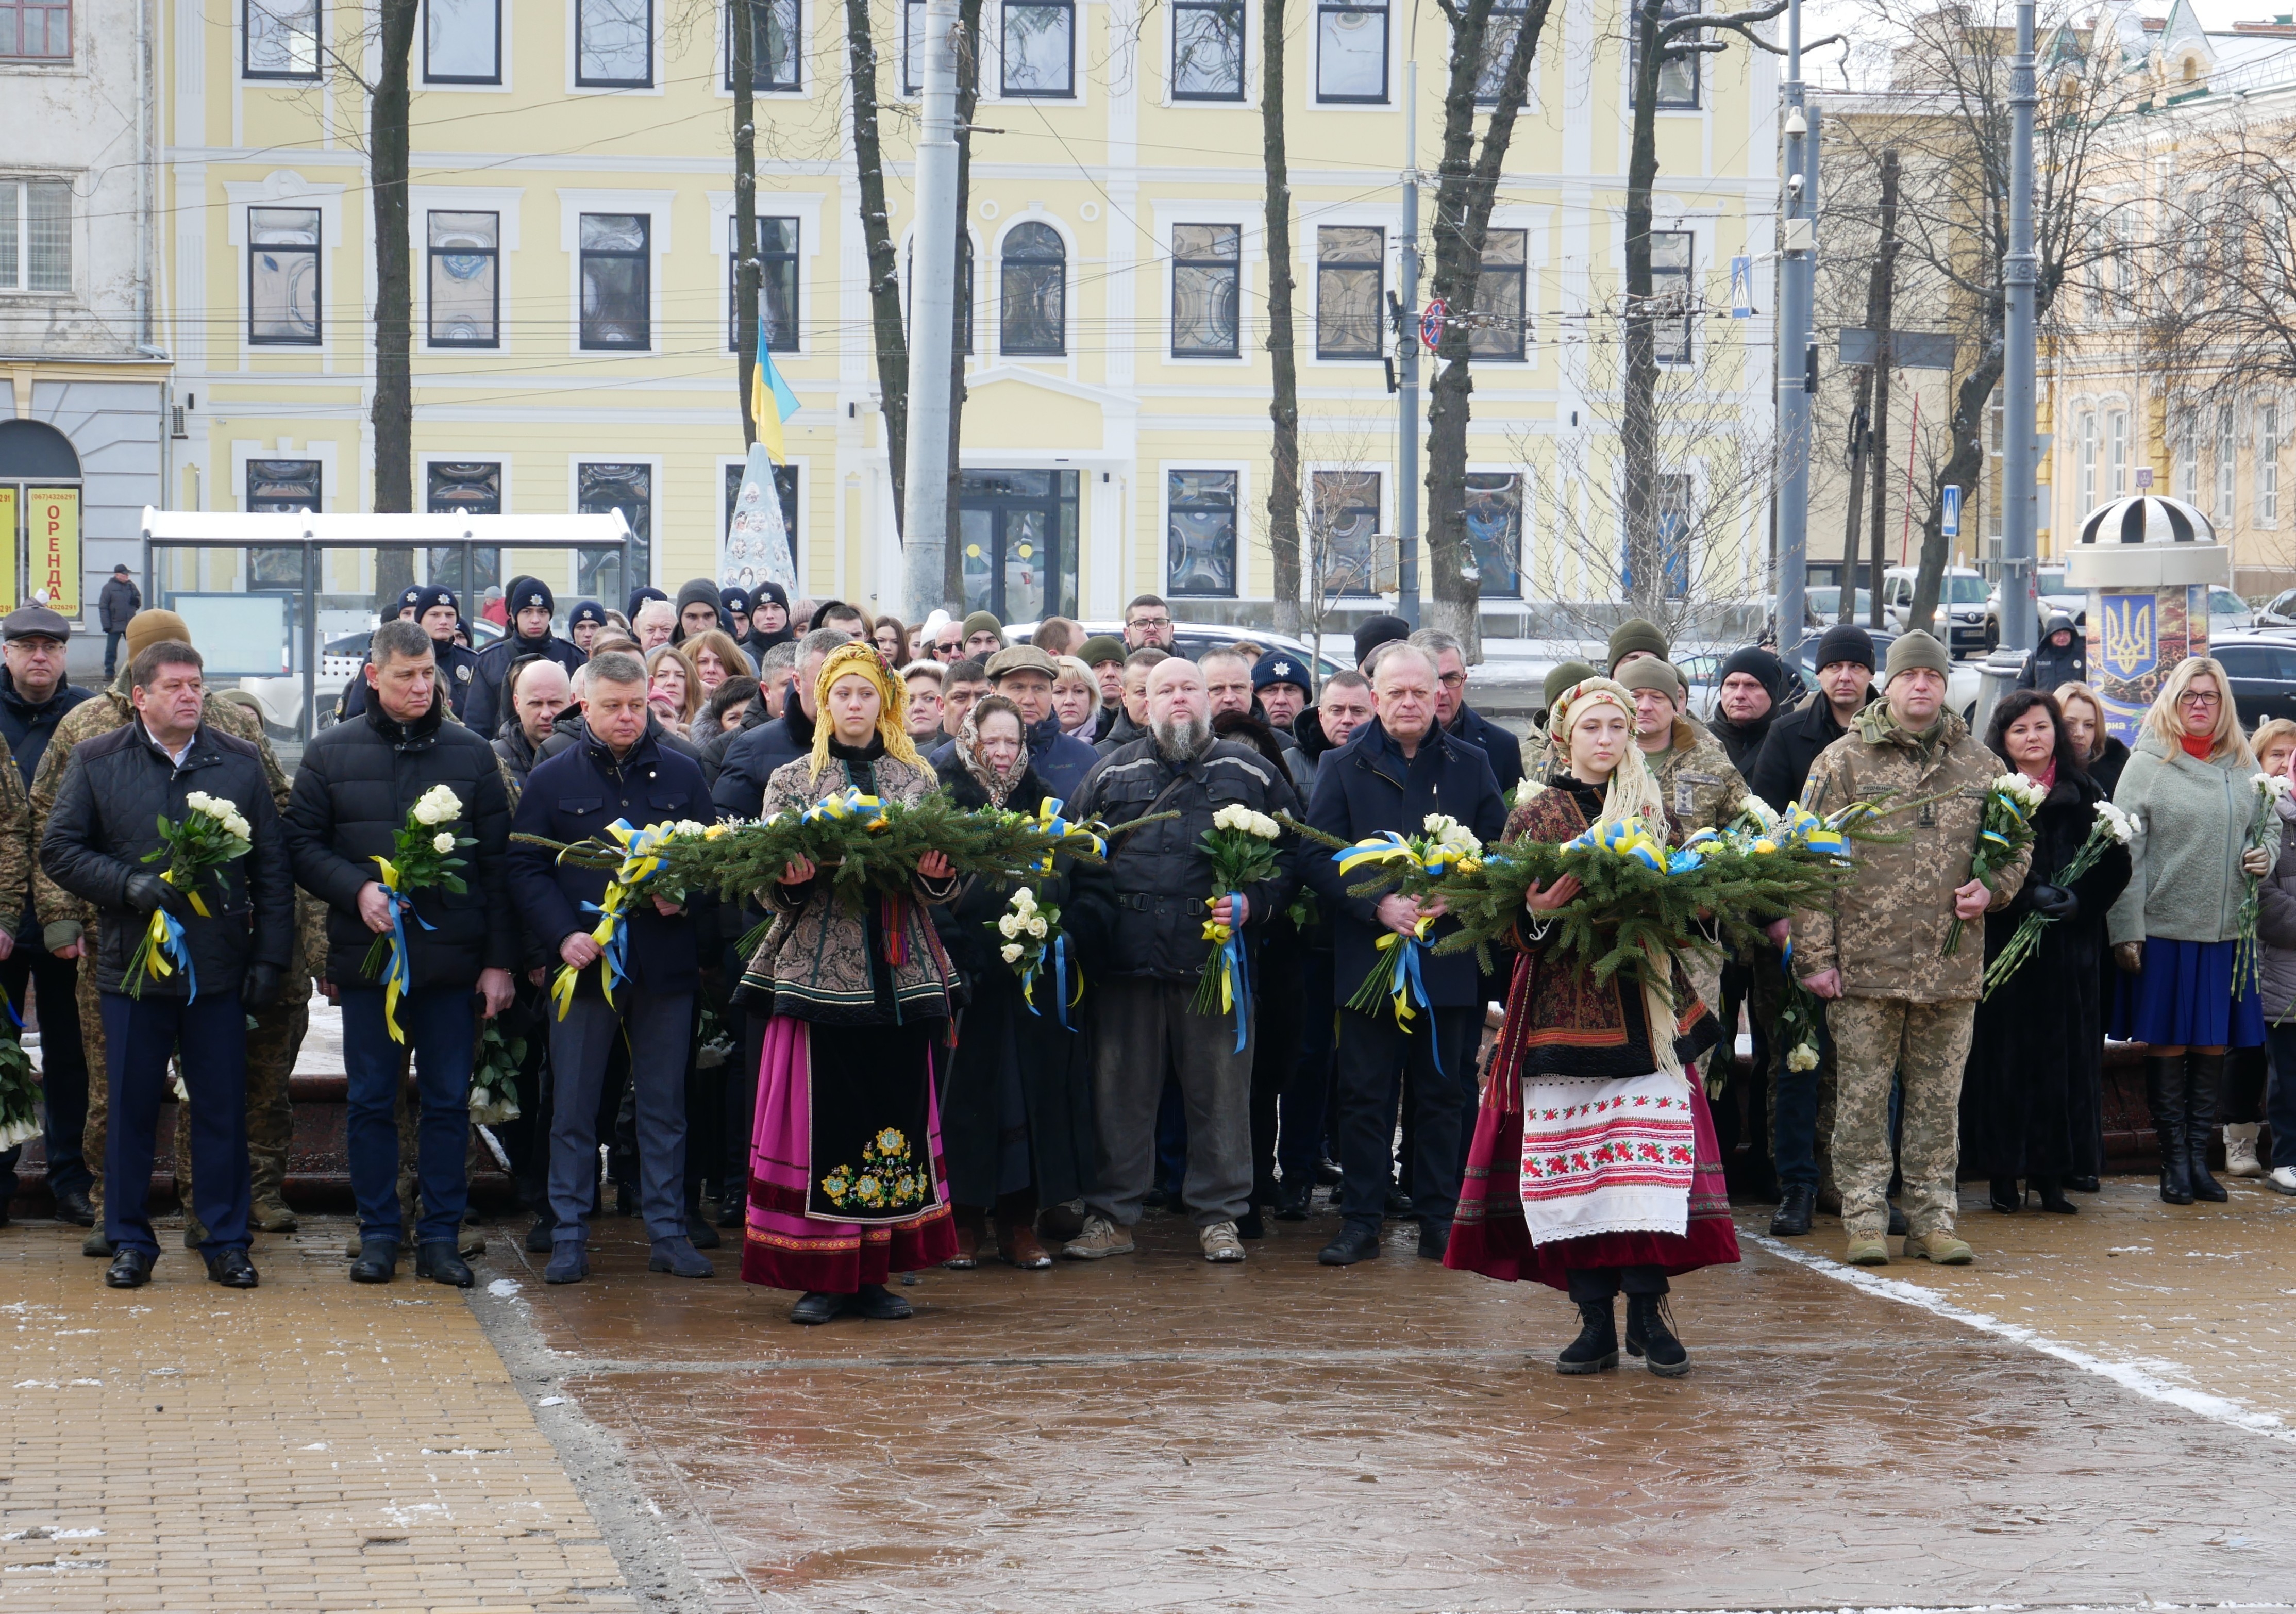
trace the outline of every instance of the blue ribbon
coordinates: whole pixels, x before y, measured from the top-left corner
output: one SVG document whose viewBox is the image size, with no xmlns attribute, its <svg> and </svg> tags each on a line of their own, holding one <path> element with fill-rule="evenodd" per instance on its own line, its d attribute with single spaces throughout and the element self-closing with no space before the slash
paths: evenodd
<svg viewBox="0 0 2296 1614">
<path fill-rule="evenodd" d="M 606 974 L 602 984 L 609 998 L 613 988 L 627 979 L 627 927 L 626 922 L 617 922 L 602 951 L 602 957 Z M 605 911 L 599 904 L 585 901 L 581 906 L 586 913 L 605 917 Z M 626 915 L 619 913 L 613 916 L 618 921 L 625 920 Z"/>
<path fill-rule="evenodd" d="M 1055 937 L 1053 949 L 1054 965 L 1056 1019 L 1064 1030 L 1072 1030 L 1067 1016 L 1068 998 L 1065 934 Z"/>
<path fill-rule="evenodd" d="M 1234 1051 L 1240 1053 L 1245 1050 L 1250 1013 L 1250 973 L 1242 935 L 1240 931 L 1231 935 L 1222 947 L 1226 968 L 1229 974 L 1234 1001 L 1236 1036 Z"/>
<path fill-rule="evenodd" d="M 186 1003 L 196 1001 L 197 990 L 195 969 L 184 940 L 184 933 L 183 924 L 163 908 L 155 911 L 162 927 L 161 950 L 184 975 L 187 986 Z"/>
<path fill-rule="evenodd" d="M 393 893 L 390 906 L 392 927 L 392 949 L 383 978 L 386 984 L 397 977 L 402 995 L 411 993 L 411 970 L 408 938 L 404 928 L 403 917 L 406 912 L 414 911 L 411 897 Z M 415 912 L 416 922 L 426 931 L 435 931 L 437 927 Z"/>
<path fill-rule="evenodd" d="M 1440 1039 L 1436 1033 L 1436 1024 L 1421 973 L 1421 954 L 1428 950 L 1425 943 L 1414 937 L 1406 939 L 1398 947 L 1390 991 L 1406 990 L 1427 1012 L 1431 1054 L 1438 1076 L 1444 1075 L 1440 1054 Z"/>
<path fill-rule="evenodd" d="M 23 1028 L 24 1023 L 12 999 L 4 988 L 0 988 L 0 1008 L 4 1008 L 9 1018 L 20 1033 Z"/>
</svg>

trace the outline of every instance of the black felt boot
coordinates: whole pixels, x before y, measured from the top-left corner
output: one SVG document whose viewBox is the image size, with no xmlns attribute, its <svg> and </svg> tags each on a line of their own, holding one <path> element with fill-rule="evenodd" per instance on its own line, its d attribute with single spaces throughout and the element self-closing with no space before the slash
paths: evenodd
<svg viewBox="0 0 2296 1614">
<path fill-rule="evenodd" d="M 1586 1375 L 1617 1367 L 1619 1345 L 1612 1299 L 1607 1297 L 1599 1301 L 1581 1300 L 1577 1304 L 1583 1325 L 1578 1336 L 1557 1356 L 1556 1371 L 1567 1375 Z"/>
</svg>

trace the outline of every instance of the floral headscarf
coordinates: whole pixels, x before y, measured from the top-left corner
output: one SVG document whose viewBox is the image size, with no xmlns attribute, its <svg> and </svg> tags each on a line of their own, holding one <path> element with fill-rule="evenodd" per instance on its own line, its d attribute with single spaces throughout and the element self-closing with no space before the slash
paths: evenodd
<svg viewBox="0 0 2296 1614">
<path fill-rule="evenodd" d="M 1615 822 L 1638 817 L 1656 827 L 1665 824 L 1664 795 L 1649 771 L 1640 747 L 1631 737 L 1636 714 L 1632 696 L 1623 686 L 1606 677 L 1594 677 L 1570 686 L 1555 699 L 1549 716 L 1549 735 L 1555 756 L 1567 768 L 1570 753 L 1570 733 L 1575 717 L 1592 705 L 1607 704 L 1617 708 L 1628 721 L 1630 737 L 1622 759 L 1611 777 L 1598 822 Z"/>
<path fill-rule="evenodd" d="M 876 730 L 887 755 L 923 771 L 930 770 L 906 732 L 906 688 L 873 644 L 855 640 L 833 651 L 825 658 L 816 681 L 816 709 L 819 714 L 813 735 L 810 778 L 816 778 L 829 762 L 829 750 L 834 729 L 828 705 L 828 693 L 840 678 L 857 673 L 870 679 L 882 696 Z"/>
<path fill-rule="evenodd" d="M 967 774 L 980 785 L 993 806 L 1003 808 L 1029 768 L 1031 759 L 1026 742 L 1027 726 L 1015 704 L 1006 697 L 991 695 L 975 702 L 955 737 L 955 752 Z M 1011 715 L 1023 742 L 1009 769 L 1000 774 L 980 752 L 980 721 L 985 716 L 1002 712 Z"/>
</svg>

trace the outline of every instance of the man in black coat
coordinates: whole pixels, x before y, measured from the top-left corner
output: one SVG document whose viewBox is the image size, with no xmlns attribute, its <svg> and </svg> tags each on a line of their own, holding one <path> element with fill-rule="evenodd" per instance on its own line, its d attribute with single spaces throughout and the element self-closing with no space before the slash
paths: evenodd
<svg viewBox="0 0 2296 1614">
<path fill-rule="evenodd" d="M 1146 702 L 1151 735 L 1110 752 L 1079 786 L 1070 816 L 1117 822 L 1172 811 L 1180 815 L 1119 836 L 1103 866 L 1077 866 L 1072 896 L 1079 937 L 1104 938 L 1083 962 L 1095 993 L 1095 1106 L 1103 1166 L 1081 1232 L 1064 1248 L 1070 1257 L 1096 1258 L 1128 1253 L 1155 1167 L 1156 1118 L 1168 1073 L 1177 1078 L 1185 1105 L 1188 1144 L 1183 1200 L 1208 1261 L 1234 1263 L 1245 1257 L 1235 1223 L 1247 1213 L 1253 1184 L 1249 1106 L 1252 1027 L 1241 1002 L 1232 1012 L 1199 1016 L 1190 1007 L 1210 944 L 1203 935 L 1207 919 L 1250 937 L 1283 912 L 1297 885 L 1298 846 L 1289 839 L 1278 842 L 1273 875 L 1210 906 L 1212 868 L 1201 843 L 1222 808 L 1297 815 L 1298 801 L 1284 773 L 1250 745 L 1212 737 L 1208 694 L 1194 663 L 1168 656 L 1151 673 Z"/>
<path fill-rule="evenodd" d="M 492 739 L 503 729 L 511 712 L 502 692 L 504 678 L 512 663 L 529 656 L 543 656 L 558 663 L 570 675 L 586 663 L 586 653 L 570 641 L 556 637 L 551 630 L 554 602 L 550 588 L 537 579 L 523 575 L 513 579 L 506 596 L 509 632 L 476 658 L 469 702 L 456 706 L 457 714 L 482 737 Z"/>
<path fill-rule="evenodd" d="M 560 664 L 545 657 L 530 657 L 513 664 L 505 679 L 509 713 L 492 744 L 495 753 L 509 770 L 514 784 L 521 789 L 533 767 L 542 759 L 539 748 L 552 738 L 558 721 L 573 704 L 570 677 Z"/>
<path fill-rule="evenodd" d="M 1504 800 L 1510 800 L 1523 774 L 1521 744 L 1519 737 L 1476 712 L 1464 697 L 1470 676 L 1459 639 L 1439 630 L 1422 630 L 1412 634 L 1407 642 L 1433 657 L 1437 669 L 1437 723 L 1445 734 L 1475 746 L 1485 754 Z"/>
<path fill-rule="evenodd" d="M 1423 1000 L 1411 1002 L 1418 1014 L 1406 1030 L 1387 1000 L 1372 1015 L 1340 1009 L 1335 1133 L 1344 1173 L 1342 1228 L 1317 1258 L 1324 1264 L 1344 1265 L 1377 1256 L 1390 1175 L 1396 1077 L 1401 1071 L 1414 1097 L 1411 1182 L 1421 1255 L 1439 1260 L 1447 1244 L 1463 1160 L 1459 1132 L 1475 1094 L 1475 1062 L 1485 998 L 1472 952 L 1440 956 L 1423 951 L 1417 959 Z M 1308 822 L 1351 844 L 1390 830 L 1416 836 L 1432 813 L 1448 816 L 1487 844 L 1499 839 L 1507 811 L 1485 753 L 1438 727 L 1438 663 L 1425 649 L 1406 645 L 1382 655 L 1372 676 L 1375 718 L 1322 762 Z M 1305 869 L 1335 935 L 1334 997 L 1343 1003 L 1374 969 L 1388 976 L 1423 915 L 1418 901 L 1398 894 L 1352 895 L 1371 870 L 1344 871 L 1328 851 L 1310 852 Z M 1390 934 L 1399 939 L 1382 950 L 1379 939 Z"/>
<path fill-rule="evenodd" d="M 407 622 L 386 622 L 373 633 L 367 667 L 368 701 L 361 718 L 324 730 L 308 745 L 293 784 L 284 827 L 297 883 L 328 904 L 325 995 L 341 1004 L 349 1166 L 360 1218 L 360 1254 L 349 1270 L 354 1282 L 390 1282 L 406 1235 L 398 1201 L 399 1144 L 395 1113 L 401 1042 L 411 1051 L 421 1099 L 417 1164 L 423 1219 L 415 1235 L 417 1276 L 463 1288 L 473 1280 L 456 1248 L 467 1199 L 465 1154 L 476 1029 L 472 1011 L 474 991 L 490 1018 L 510 1004 L 521 944 L 504 874 L 511 806 L 492 748 L 470 729 L 447 721 L 431 640 Z M 460 892 L 443 884 L 398 890 L 383 883 L 380 863 L 391 859 L 411 814 L 459 861 Z M 371 973 L 365 958 L 380 936 L 405 949 Z M 404 961 L 395 1004 L 387 987 Z"/>
<path fill-rule="evenodd" d="M 454 592 L 436 584 L 421 586 L 410 591 L 408 607 L 398 613 L 403 621 L 411 608 L 414 621 L 428 633 L 434 646 L 439 681 L 456 718 L 468 721 L 469 704 L 477 688 L 480 656 L 466 646 L 456 642 L 455 636 L 463 622 Z M 365 664 L 349 681 L 337 702 L 337 721 L 346 721 L 365 712 L 370 689 Z"/>
<path fill-rule="evenodd" d="M 627 909 L 618 947 L 611 950 L 594 936 L 608 875 L 558 861 L 544 847 L 513 844 L 509 859 L 510 890 L 530 938 L 529 957 L 573 971 L 574 991 L 550 1030 L 554 1081 L 550 1174 L 554 1244 L 545 1278 L 556 1284 L 587 1276 L 586 1231 L 596 1173 L 596 1111 L 610 1049 L 626 1037 L 635 1097 L 642 1208 L 652 1245 L 651 1270 L 690 1277 L 710 1277 L 715 1270 L 690 1242 L 683 1194 L 686 1140 L 685 1080 L 701 973 L 696 925 L 683 905 L 660 896 L 641 899 Z M 646 669 L 634 655 L 611 651 L 592 659 L 584 686 L 582 741 L 536 766 L 521 795 L 512 828 L 561 843 L 609 838 L 609 827 L 620 820 L 634 828 L 715 817 L 699 763 L 660 745 L 648 723 Z"/>
<path fill-rule="evenodd" d="M 2015 688 L 2036 688 L 2051 693 L 2066 682 L 2087 682 L 2086 645 L 2070 613 L 2054 608 L 2046 615 L 2040 644 L 2029 657 L 2015 683 Z"/>
<path fill-rule="evenodd" d="M 42 1019 L 42 1084 L 47 1179 L 59 1219 L 84 1227 L 94 1225 L 93 1176 L 82 1151 L 89 1099 L 87 1064 L 76 1007 L 78 961 L 49 951 L 29 898 L 13 932 L 20 942 L 0 967 L 0 985 L 20 1011 L 30 995 L 45 1012 Z M 5 665 L 0 671 L 0 737 L 4 737 L 27 794 L 59 720 L 93 695 L 65 681 L 66 647 L 70 627 L 62 616 L 41 605 L 28 605 L 10 613 L 0 626 Z M 19 1150 L 0 1151 L 0 1187 L 10 1182 Z"/>
<path fill-rule="evenodd" d="M 1820 696 L 1774 721 L 1748 776 L 1750 787 L 1775 810 L 1783 811 L 1790 802 L 1797 802 L 1817 755 L 1842 735 L 1868 701 L 1875 671 L 1874 646 L 1867 630 L 1854 625 L 1836 625 L 1821 638 L 1816 657 Z"/>
<path fill-rule="evenodd" d="M 723 760 L 711 796 L 719 813 L 732 819 L 753 819 L 760 813 L 767 782 L 776 769 L 811 752 L 817 713 L 816 687 L 823 663 L 831 652 L 851 641 L 851 636 L 833 628 L 810 630 L 797 645 L 796 677 L 779 719 L 766 719 L 753 727 L 746 723 L 723 753 Z"/>
<path fill-rule="evenodd" d="M 1715 716 L 1710 729 L 1742 777 L 1749 774 L 1773 724 L 1781 716 L 1789 693 L 1789 677 L 1784 663 L 1768 649 L 1749 645 L 1735 651 L 1724 661 L 1719 671 Z"/>
<path fill-rule="evenodd" d="M 99 626 L 106 637 L 104 679 L 108 684 L 117 674 L 117 652 L 129 621 L 144 605 L 139 589 L 132 579 L 129 567 L 124 563 L 114 565 L 112 575 L 101 589 L 98 601 Z"/>
<path fill-rule="evenodd" d="M 144 1284 L 159 1253 L 146 1205 L 170 1055 L 177 1055 L 191 1108 L 194 1210 L 210 1279 L 231 1288 L 255 1288 L 258 1279 L 249 1256 L 251 1184 L 245 1120 L 246 1016 L 278 1001 L 295 943 L 294 895 L 287 850 L 258 749 L 204 725 L 202 661 L 192 646 L 168 640 L 146 646 L 131 663 L 129 696 L 138 720 L 73 747 L 41 841 L 41 861 L 54 882 L 97 908 L 100 946 L 94 971 L 106 1036 L 111 1111 L 106 1154 L 106 1232 L 117 1252 L 105 1278 L 113 1288 Z M 159 821 L 184 824 L 194 793 L 211 798 L 243 831 L 251 849 L 183 889 L 166 879 Z M 168 943 L 133 993 L 122 977 L 159 915 Z"/>
</svg>

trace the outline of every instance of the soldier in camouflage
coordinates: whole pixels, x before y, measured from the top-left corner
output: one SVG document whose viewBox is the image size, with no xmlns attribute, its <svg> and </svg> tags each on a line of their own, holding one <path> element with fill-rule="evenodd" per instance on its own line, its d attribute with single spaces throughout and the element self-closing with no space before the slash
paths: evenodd
<svg viewBox="0 0 2296 1614">
<path fill-rule="evenodd" d="M 1955 1235 L 1959 1095 L 1984 965 L 1981 917 L 2012 902 L 2024 881 L 2030 854 L 2021 852 L 1987 884 L 1972 877 L 1972 863 L 1990 784 L 2003 765 L 1943 704 L 1949 664 L 1944 646 L 1919 630 L 1898 638 L 1887 653 L 1884 700 L 1866 707 L 1816 762 L 1801 798 L 1808 810 L 1824 816 L 1857 802 L 1894 804 L 1885 832 L 1897 839 L 1857 843 L 1854 869 L 1826 907 L 1795 917 L 1794 959 L 1804 985 L 1825 1001 L 1840 1075 L 1833 1149 L 1849 1261 L 1865 1266 L 1888 1264 L 1886 1190 L 1891 1169 L 1888 1109 L 1893 1083 L 1903 1083 L 1899 1163 L 1908 1209 L 1905 1255 L 1956 1265 L 1972 1261 L 1970 1247 Z M 1943 956 L 1948 932 L 1956 916 L 1965 927 L 1956 953 Z"/>
<path fill-rule="evenodd" d="M 1678 670 L 1664 660 L 1644 655 L 1627 662 L 1620 670 L 1616 679 L 1628 688 L 1636 704 L 1636 741 L 1673 818 L 1685 834 L 1725 824 L 1734 818 L 1748 792 L 1743 780 L 1714 736 L 1683 716 L 1687 690 Z M 1684 956 L 1684 968 L 1702 1003 L 1719 1004 L 1721 959 L 1701 950 Z M 1735 1028 L 1726 1028 L 1725 1040 L 1706 1056 L 1710 1099 L 1718 1095 L 1713 1074 L 1732 1058 Z"/>
<path fill-rule="evenodd" d="M 297 1220 L 282 1196 L 293 1123 L 288 1081 L 308 1025 L 308 998 L 317 908 L 299 893 L 299 968 L 304 988 L 289 987 L 277 1004 L 256 1014 L 247 1039 L 247 1116 L 253 1191 L 253 1224 L 266 1231 L 292 1231 Z M 90 1193 L 99 1215 L 82 1250 L 94 1257 L 113 1254 L 103 1230 L 102 1172 L 108 1112 L 107 1052 L 94 972 L 96 935 L 93 911 L 36 868 L 32 893 L 45 945 L 62 956 L 78 946 L 78 1006 L 90 1076 L 85 1151 L 95 1180 Z M 30 792 L 30 845 L 39 843 L 71 752 L 80 743 L 125 726 L 133 717 L 123 671 L 97 698 L 84 702 L 63 716 L 44 753 Z M 275 804 L 283 810 L 289 786 L 257 716 L 250 708 L 209 691 L 205 699 L 202 721 L 258 746 Z M 127 629 L 128 663 L 148 645 L 169 639 L 190 643 L 188 626 L 172 611 L 140 612 Z M 178 1105 L 176 1173 L 183 1203 L 190 1205 L 188 1116 Z M 186 1230 L 186 1248 L 196 1248 L 202 1232 L 194 1221 Z"/>
<path fill-rule="evenodd" d="M 12 927 L 26 909 L 33 860 L 28 801 L 4 737 L 0 736 L 0 959 L 11 955 L 19 943 Z M 21 1153 L 20 1146 L 0 1151 L 0 1227 L 8 1224 L 10 1202 L 17 1186 L 15 1168 Z M 19 1033 L 12 1024 L 0 1025 L 0 1035 L 13 1037 Z M 24 945 L 37 944 L 37 937 L 24 939 Z"/>
</svg>

